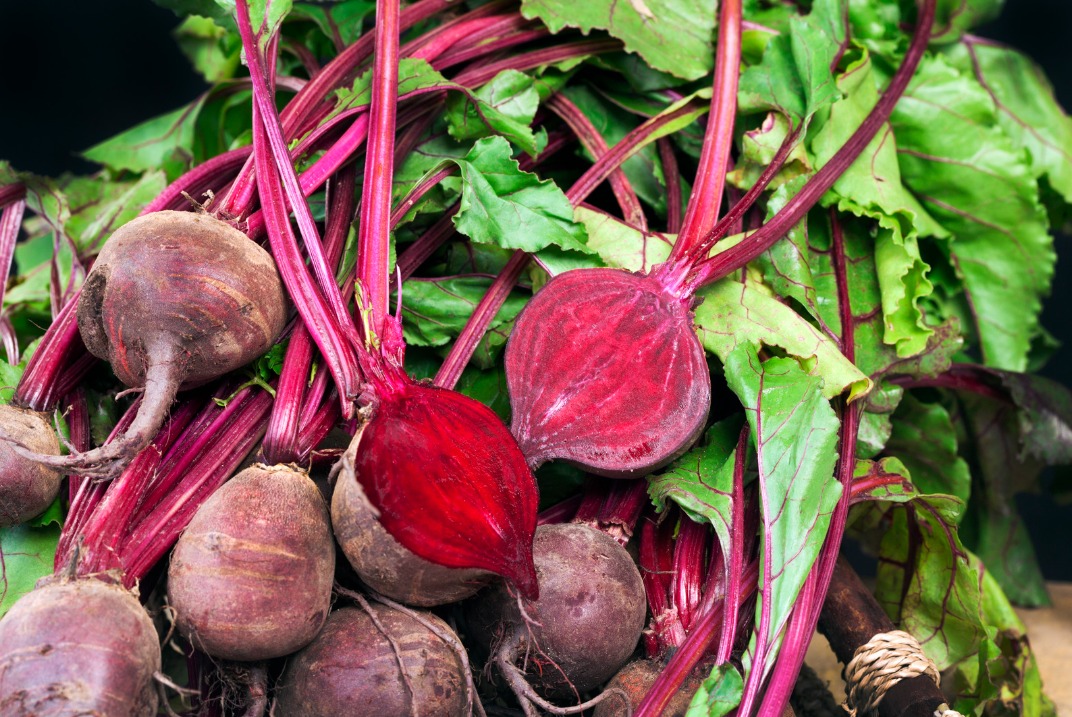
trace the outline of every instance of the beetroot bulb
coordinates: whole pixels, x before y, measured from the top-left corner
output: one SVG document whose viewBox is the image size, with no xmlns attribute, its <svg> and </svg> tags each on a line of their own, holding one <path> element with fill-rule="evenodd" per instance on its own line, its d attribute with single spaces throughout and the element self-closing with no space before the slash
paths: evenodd
<svg viewBox="0 0 1072 717">
<path fill-rule="evenodd" d="M 929 40 L 919 31 L 881 98 L 850 138 L 764 226 L 723 252 L 710 256 L 715 243 L 725 236 L 773 178 L 792 145 L 792 133 L 749 192 L 718 223 L 714 221 L 721 198 L 728 146 L 732 139 L 737 93 L 724 90 L 731 83 L 735 89 L 739 62 L 740 2 L 722 2 L 716 72 L 715 92 L 696 185 L 681 233 L 669 259 L 644 275 L 608 268 L 570 270 L 553 277 L 519 314 L 505 349 L 505 368 L 512 409 L 512 431 L 533 466 L 556 458 L 608 477 L 641 477 L 675 459 L 699 437 L 710 407 L 710 379 L 702 347 L 692 325 L 697 289 L 735 272 L 764 252 L 799 222 L 869 144 L 906 88 Z"/>
<path fill-rule="evenodd" d="M 157 714 L 157 693 L 153 675 L 161 669 L 161 653 L 155 626 L 134 595 L 119 585 L 90 577 L 71 581 L 57 577 L 18 600 L 0 622 L 0 715 L 7 717 L 71 717 L 77 715 L 99 715 L 131 717 L 150 717 Z"/>
<path fill-rule="evenodd" d="M 58 494 L 63 476 L 61 472 L 17 454 L 8 443 L 0 442 L 0 528 L 21 523 L 41 513 L 51 504 Z M 36 453 L 58 456 L 60 452 L 58 441 L 54 430 L 42 414 L 34 411 L 0 403 L 0 423 L 7 434 Z"/>
<path fill-rule="evenodd" d="M 175 626 L 195 647 L 217 658 L 244 661 L 266 660 L 295 652 L 316 636 L 329 612 L 335 564 L 335 553 L 325 501 L 316 485 L 304 472 L 285 466 L 254 465 L 244 470 L 220 487 L 198 510 L 174 547 L 168 572 L 168 602 L 175 612 Z"/>
<path fill-rule="evenodd" d="M 271 256 L 237 229 L 204 213 L 163 211 L 138 217 L 118 229 L 105 244 L 86 279 L 77 303 L 78 328 L 89 352 L 109 362 L 118 378 L 128 386 L 144 389 L 136 417 L 126 430 L 94 450 L 62 457 L 44 455 L 16 442 L 17 448 L 45 465 L 76 473 L 111 477 L 147 445 L 162 423 L 178 391 L 202 384 L 240 367 L 267 351 L 285 326 L 287 307 L 284 289 Z"/>
</svg>

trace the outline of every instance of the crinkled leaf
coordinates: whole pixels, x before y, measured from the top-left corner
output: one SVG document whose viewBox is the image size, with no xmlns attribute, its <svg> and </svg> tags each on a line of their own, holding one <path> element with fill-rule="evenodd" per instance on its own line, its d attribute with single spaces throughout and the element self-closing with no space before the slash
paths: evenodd
<svg viewBox="0 0 1072 717">
<path fill-rule="evenodd" d="M 461 332 L 478 304 L 492 284 L 492 278 L 475 276 L 460 276 L 435 279 L 411 279 L 403 283 L 403 332 L 407 344 L 419 346 L 439 346 L 447 344 Z M 490 328 L 494 329 L 516 317 L 527 301 L 521 292 L 513 292 L 507 298 L 490 324 Z"/>
<path fill-rule="evenodd" d="M 770 112 L 760 126 L 743 134 L 742 141 L 742 149 L 734 170 L 727 175 L 727 179 L 736 187 L 746 190 L 752 187 L 760 175 L 771 163 L 789 133 L 789 120 L 782 113 Z M 797 142 L 790 151 L 782 167 L 768 185 L 770 191 L 775 190 L 786 182 L 797 177 L 809 175 L 814 169 L 802 143 Z"/>
<path fill-rule="evenodd" d="M 189 16 L 174 31 L 176 42 L 198 73 L 208 82 L 214 84 L 233 78 L 240 65 L 241 55 L 241 42 L 238 35 L 207 17 Z"/>
<path fill-rule="evenodd" d="M 738 437 L 742 422 L 738 416 L 717 423 L 709 429 L 701 446 L 694 448 L 676 461 L 664 472 L 649 479 L 648 493 L 658 511 L 663 512 L 671 500 L 681 507 L 693 522 L 712 524 L 721 545 L 731 544 L 733 478 Z"/>
<path fill-rule="evenodd" d="M 701 684 L 694 695 L 685 717 L 722 717 L 737 707 L 743 695 L 743 679 L 736 667 L 727 662 L 714 667 L 709 675 Z"/>
<path fill-rule="evenodd" d="M 871 381 L 847 360 L 833 341 L 785 304 L 746 283 L 724 280 L 699 291 L 697 296 L 703 300 L 695 312 L 695 322 L 701 342 L 707 350 L 715 354 L 725 363 L 739 346 L 746 345 L 755 350 L 762 346 L 778 347 L 798 359 L 801 365 L 818 385 L 824 397 L 833 397 L 848 389 L 850 399 L 857 398 L 871 389 Z"/>
<path fill-rule="evenodd" d="M 932 287 L 926 276 L 930 267 L 920 258 L 918 236 L 945 236 L 946 232 L 932 220 L 901 182 L 896 143 L 892 134 L 886 126 L 881 129 L 852 165 L 839 177 L 823 200 L 824 205 L 836 205 L 839 211 L 874 220 L 877 226 L 874 255 L 885 320 L 883 341 L 895 347 L 899 357 L 912 356 L 923 350 L 932 332 L 919 309 L 919 301 L 931 293 Z M 837 84 L 844 98 L 832 105 L 822 125 L 809 144 L 817 166 L 825 164 L 848 139 L 873 108 L 879 97 L 870 56 L 865 52 L 839 76 Z"/>
<path fill-rule="evenodd" d="M 25 524 L 0 529 L 0 619 L 19 598 L 32 590 L 37 580 L 52 573 L 62 522 L 62 513 L 58 499 L 43 515 Z"/>
<path fill-rule="evenodd" d="M 474 241 L 494 244 L 507 248 L 535 252 L 549 246 L 587 253 L 585 227 L 573 221 L 573 209 L 563 192 L 551 180 L 540 180 L 537 175 L 521 171 L 512 156 L 509 143 L 500 136 L 478 140 L 464 158 L 448 160 L 459 167 L 462 178 L 462 196 L 459 210 L 452 220 L 457 230 Z"/>
<path fill-rule="evenodd" d="M 798 594 L 821 548 L 842 489 L 834 474 L 839 421 L 823 394 L 821 378 L 806 373 L 795 360 L 775 358 L 761 363 L 754 347 L 746 341 L 729 354 L 725 362 L 727 382 L 744 407 L 755 440 L 760 489 L 762 549 L 761 574 L 764 585 L 770 584 L 771 603 L 757 605 L 757 626 L 763 610 L 769 610 L 767 644 L 772 647 L 782 632 Z"/>
<path fill-rule="evenodd" d="M 767 45 L 760 64 L 746 69 L 741 75 L 738 94 L 740 111 L 746 113 L 776 111 L 784 115 L 795 126 L 806 126 L 814 114 L 837 99 L 840 95 L 831 72 L 831 66 L 844 39 L 844 0 L 817 0 L 808 15 L 791 17 L 786 31 L 771 38 Z"/>
<path fill-rule="evenodd" d="M 896 138 L 904 181 L 932 214 L 953 236 L 951 253 L 974 311 L 983 355 L 988 365 L 1018 371 L 1025 367 L 1031 340 L 1036 331 L 1042 295 L 1048 294 L 1055 258 L 1045 212 L 1038 201 L 1038 187 L 1025 154 L 998 125 L 999 119 L 990 95 L 971 77 L 961 74 L 940 56 L 923 59 L 910 86 L 894 110 L 891 121 Z"/>
<path fill-rule="evenodd" d="M 924 495 L 910 488 L 890 495 L 884 499 L 904 506 L 890 511 L 881 542 L 877 578 L 876 597 L 896 625 L 917 637 L 929 658 L 942 670 L 976 653 L 986 632 L 980 620 L 980 593 L 978 572 L 960 538 L 956 528 L 964 509 L 963 503 L 955 497 L 937 494 Z"/>
<path fill-rule="evenodd" d="M 84 151 L 83 156 L 87 159 L 117 171 L 126 170 L 139 173 L 164 169 L 170 179 L 175 179 L 192 165 L 194 154 L 195 130 L 198 115 L 205 101 L 204 94 L 188 105 L 142 123 Z"/>
<path fill-rule="evenodd" d="M 451 136 L 460 141 L 481 138 L 497 133 L 509 139 L 530 155 L 536 156 L 540 149 L 531 127 L 539 102 L 539 95 L 532 77 L 514 70 L 505 70 L 474 92 L 453 94 L 448 101 L 445 116 Z"/>
<path fill-rule="evenodd" d="M 1051 185 L 1068 203 L 1072 203 L 1072 120 L 1057 102 L 1052 86 L 1036 64 L 1024 54 L 1006 46 L 968 40 L 948 50 L 946 57 L 964 74 L 973 75 L 991 96 L 997 110 L 997 118 L 1005 133 L 1017 147 L 1025 148 L 1032 172 L 1036 179 L 1045 175 Z"/>
<path fill-rule="evenodd" d="M 667 260 L 676 237 L 651 231 L 642 231 L 606 213 L 581 204 L 574 211 L 574 219 L 585 226 L 588 236 L 587 247 L 603 261 L 592 264 L 619 268 L 634 272 L 648 272 L 654 265 Z"/>
<path fill-rule="evenodd" d="M 712 43 L 716 16 L 715 2 L 708 0 L 588 0 L 579 3 L 571 0 L 523 0 L 521 10 L 523 16 L 529 19 L 539 18 L 553 34 L 573 26 L 586 35 L 593 29 L 602 29 L 623 42 L 627 51 L 637 53 L 652 67 L 689 80 L 697 79 L 709 73 L 713 67 Z"/>
<path fill-rule="evenodd" d="M 964 394 L 960 397 L 964 405 L 964 418 L 970 432 L 975 455 L 975 469 L 979 478 L 972 500 L 970 530 L 965 530 L 965 541 L 979 557 L 1014 603 L 1027 606 L 1049 605 L 1050 601 L 1032 543 L 1017 509 L 1014 498 L 1016 493 L 1036 488 L 1042 464 L 1028 456 L 1022 456 L 1019 432 L 1019 418 L 1015 407 L 971 394 Z"/>
<path fill-rule="evenodd" d="M 925 403 L 908 394 L 901 402 L 894 416 L 892 435 L 886 446 L 886 451 L 900 459 L 910 472 L 914 485 L 924 494 L 940 493 L 954 496 L 966 503 L 971 493 L 971 476 L 967 463 L 959 457 L 956 430 L 947 410 L 940 403 Z"/>
</svg>

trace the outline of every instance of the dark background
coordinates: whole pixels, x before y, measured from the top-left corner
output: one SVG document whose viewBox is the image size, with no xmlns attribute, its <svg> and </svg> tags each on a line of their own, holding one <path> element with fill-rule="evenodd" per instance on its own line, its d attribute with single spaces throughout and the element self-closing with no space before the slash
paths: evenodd
<svg viewBox="0 0 1072 717">
<path fill-rule="evenodd" d="M 101 2 L 47 0 L 40 2 L 5 2 L 0 8 L 0 158 L 9 160 L 16 169 L 47 175 L 92 172 L 95 166 L 80 159 L 77 153 L 141 121 L 182 106 L 206 88 L 169 36 L 177 17 L 147 0 L 105 0 Z M 1026 51 L 1053 81 L 1058 99 L 1065 108 L 1072 106 L 1072 2 L 1065 0 L 1009 0 L 1001 17 L 976 31 Z M 1051 579 L 1072 581 L 1072 561 L 1067 557 L 1072 541 L 1072 505 L 1060 505 L 1049 491 L 1054 482 L 1072 482 L 1071 469 L 1058 469 L 1046 475 L 1042 494 L 1019 496 L 1017 500 L 1037 548 L 1044 573 Z M 1068 281 L 1072 247 L 1069 237 L 1058 236 L 1058 275 L 1042 323 L 1065 344 L 1042 373 L 1072 387 L 1072 329 L 1068 308 L 1072 299 L 1072 281 Z"/>
</svg>

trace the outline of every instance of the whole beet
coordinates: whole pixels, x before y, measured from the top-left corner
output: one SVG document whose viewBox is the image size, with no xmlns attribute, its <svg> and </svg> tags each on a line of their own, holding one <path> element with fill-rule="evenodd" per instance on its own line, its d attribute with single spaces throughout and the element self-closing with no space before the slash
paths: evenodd
<svg viewBox="0 0 1072 717">
<path fill-rule="evenodd" d="M 76 310 L 80 334 L 90 353 L 109 362 L 118 379 L 129 386 L 144 389 L 137 415 L 126 430 L 95 450 L 63 457 L 34 454 L 23 445 L 22 451 L 53 467 L 89 475 L 111 476 L 119 472 L 152 438 L 162 423 L 178 390 L 199 385 L 243 366 L 268 350 L 285 325 L 287 310 L 286 296 L 273 259 L 266 251 L 235 228 L 204 213 L 163 211 L 138 217 L 119 228 L 105 243 L 83 285 Z"/>
<path fill-rule="evenodd" d="M 121 717 L 148 717 L 157 713 L 157 695 L 153 675 L 161 669 L 161 655 L 157 633 L 148 615 L 133 594 L 121 587 L 92 578 L 71 581 L 59 580 L 40 587 L 21 598 L 0 621 L 0 716 L 5 717 L 74 717 L 84 715 L 101 715 Z"/>
<path fill-rule="evenodd" d="M 610 695 L 594 709 L 593 717 L 627 717 L 633 713 L 640 704 L 660 674 L 662 666 L 658 660 L 642 659 L 629 662 L 615 675 L 607 685 L 607 689 L 620 688 L 629 702 L 628 706 L 619 695 Z M 694 694 L 703 681 L 705 676 L 694 670 L 663 710 L 660 717 L 685 717 Z"/>
<path fill-rule="evenodd" d="M 13 450 L 10 443 L 0 441 L 0 528 L 21 523 L 43 512 L 53 501 L 58 493 L 63 476 L 61 472 L 20 455 Z M 59 456 L 60 450 L 55 431 L 40 413 L 0 403 L 0 430 L 37 453 Z"/>
<path fill-rule="evenodd" d="M 537 527 L 533 550 L 540 593 L 538 600 L 521 600 L 527 619 L 520 614 L 517 597 L 500 585 L 478 596 L 468 607 L 470 632 L 485 648 L 492 649 L 496 643 L 525 657 L 528 667 L 527 676 L 537 690 L 551 699 L 570 698 L 600 686 L 618 670 L 632 654 L 642 634 L 646 613 L 645 593 L 640 573 L 626 550 L 609 535 L 581 524 L 556 524 Z"/>
<path fill-rule="evenodd" d="M 335 554 L 325 502 L 315 484 L 305 474 L 287 467 L 257 465 L 247 468 L 223 485 L 201 506 L 174 547 L 168 574 L 168 599 L 176 615 L 176 628 L 198 648 L 215 657 L 243 661 L 264 660 L 292 653 L 312 640 L 321 628 L 330 608 Z"/>
<path fill-rule="evenodd" d="M 478 569 L 451 568 L 433 563 L 418 556 L 404 547 L 388 533 L 377 518 L 377 513 L 367 499 L 359 482 L 346 476 L 344 466 L 343 479 L 338 480 L 332 497 L 331 516 L 335 536 L 349 562 L 365 584 L 382 594 L 406 604 L 424 607 L 448 604 L 470 597 L 496 577 L 492 572 Z"/>
<path fill-rule="evenodd" d="M 333 717 L 340 715 L 374 714 L 380 717 L 459 717 L 466 714 L 466 675 L 457 654 L 438 636 L 419 621 L 401 611 L 386 607 L 369 606 L 375 619 L 364 609 L 347 607 L 334 611 L 315 640 L 291 658 L 277 684 L 274 713 L 282 716 Z M 430 613 L 420 614 L 447 634 L 451 628 Z"/>
</svg>

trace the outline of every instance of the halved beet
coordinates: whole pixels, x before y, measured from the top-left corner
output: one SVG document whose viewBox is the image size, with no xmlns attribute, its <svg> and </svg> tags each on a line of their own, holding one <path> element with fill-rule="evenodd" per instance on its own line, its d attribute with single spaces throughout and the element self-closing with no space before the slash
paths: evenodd
<svg viewBox="0 0 1072 717">
<path fill-rule="evenodd" d="M 468 568 L 451 568 L 423 559 L 404 547 L 384 529 L 358 481 L 347 479 L 337 481 L 332 500 L 332 526 L 337 540 L 349 562 L 364 583 L 383 595 L 409 605 L 427 607 L 452 603 L 472 596 L 496 577 L 490 571 Z"/>
<path fill-rule="evenodd" d="M 339 481 L 358 480 L 372 506 L 378 511 L 381 524 L 402 546 L 424 559 L 452 568 L 481 568 L 506 577 L 527 595 L 535 596 L 538 591 L 532 557 L 538 498 L 535 480 L 520 450 L 504 424 L 490 408 L 460 393 L 404 379 L 377 398 L 371 419 L 360 428 L 341 462 Z M 340 516 L 345 507 L 333 500 L 333 512 Z M 344 490 L 339 501 L 354 497 L 356 492 Z"/>
<path fill-rule="evenodd" d="M 18 600 L 0 622 L 0 715 L 7 717 L 66 717 L 76 715 L 121 715 L 125 717 L 149 717 L 157 713 L 158 698 L 153 676 L 161 669 L 161 652 L 154 624 L 134 595 L 120 586 L 92 578 L 69 581 L 60 579 L 35 589 Z"/>
<path fill-rule="evenodd" d="M 505 365 L 513 415 L 511 429 L 532 466 L 551 460 L 563 460 L 607 477 L 640 477 L 680 456 L 700 436 L 709 413 L 711 392 L 709 370 L 693 325 L 689 301 L 675 297 L 650 277 L 612 269 L 578 269 L 557 275 L 536 294 L 518 317 L 505 350 Z"/>
</svg>

